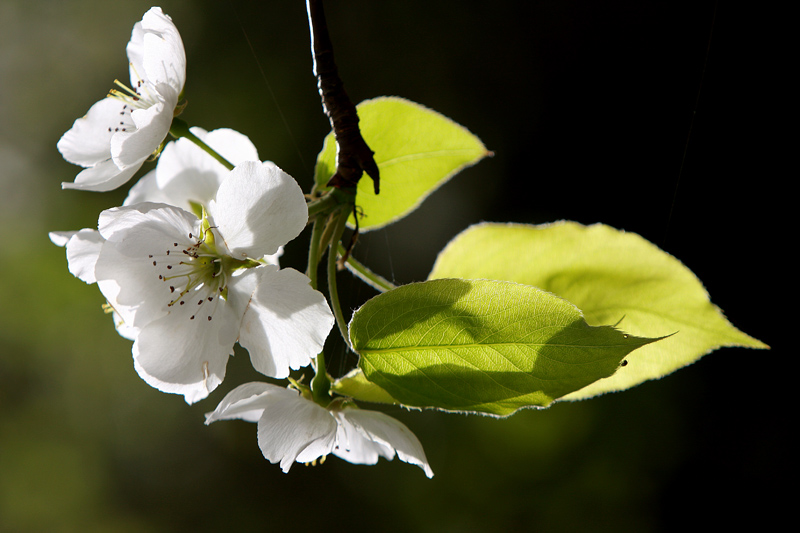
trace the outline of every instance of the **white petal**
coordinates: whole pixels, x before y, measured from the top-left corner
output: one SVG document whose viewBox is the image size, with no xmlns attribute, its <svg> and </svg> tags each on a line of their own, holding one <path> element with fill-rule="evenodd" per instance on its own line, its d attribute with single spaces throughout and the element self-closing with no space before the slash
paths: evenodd
<svg viewBox="0 0 800 533">
<path fill-rule="evenodd" d="M 264 256 L 261 260 L 266 262 L 268 264 L 276 266 L 276 267 L 280 267 L 279 258 L 283 255 L 284 251 L 284 247 L 280 246 L 275 254 L 269 255 Z"/>
<path fill-rule="evenodd" d="M 228 161 L 235 165 L 239 164 L 246 161 L 259 161 L 258 153 L 256 148 L 247 136 L 232 129 L 226 128 L 222 128 L 211 131 L 203 136 L 198 133 L 198 128 L 191 128 L 191 131 Z M 216 162 L 212 157 L 211 161 Z"/>
<path fill-rule="evenodd" d="M 69 239 L 66 245 L 67 258 L 70 272 L 76 277 L 89 284 L 96 283 L 95 270 L 95 266 L 105 239 L 102 238 L 98 231 L 89 229 L 82 229 Z"/>
<path fill-rule="evenodd" d="M 128 195 L 123 203 L 124 207 L 144 202 L 163 203 L 176 206 L 188 211 L 188 206 L 180 205 L 176 205 L 170 202 L 168 196 L 159 190 L 156 178 L 156 171 L 152 170 L 140 178 L 130 189 Z M 166 151 L 166 147 L 159 159 L 159 164 L 161 158 Z M 174 143 L 169 143 L 168 147 Z"/>
<path fill-rule="evenodd" d="M 67 247 L 67 256 L 69 263 L 69 269 L 71 273 L 86 283 L 96 283 L 95 272 L 95 267 L 101 248 L 105 241 L 97 230 L 84 229 L 79 231 L 50 232 L 49 237 L 54 244 Z M 134 340 L 138 334 L 138 330 L 125 321 L 115 309 L 113 313 L 114 325 L 120 335 L 130 340 Z M 114 281 L 100 281 L 101 291 L 113 309 L 117 305 L 116 296 L 119 292 L 119 288 Z"/>
<path fill-rule="evenodd" d="M 134 319 L 137 309 L 136 307 L 128 307 L 119 305 L 117 301 L 117 297 L 120 291 L 119 285 L 114 280 L 99 280 L 97 283 L 99 289 L 112 309 L 112 315 L 114 326 L 120 336 L 130 340 L 134 341 L 138 335 L 140 328 L 133 326 Z"/>
<path fill-rule="evenodd" d="M 199 147 L 188 139 L 182 138 L 168 144 L 160 156 L 156 169 L 156 186 L 166 198 L 167 203 L 191 210 L 190 201 L 206 206 L 213 199 L 221 183 L 229 173 L 227 169 Z M 197 128 L 192 128 L 194 134 L 203 141 L 207 134 Z"/>
<path fill-rule="evenodd" d="M 156 235 L 180 235 L 185 237 L 199 225 L 199 220 L 193 214 L 176 207 L 163 204 L 146 202 L 132 206 L 119 207 L 105 210 L 100 214 L 98 222 L 98 229 L 106 240 L 119 241 L 123 239 L 135 239 L 128 244 L 134 244 L 141 248 L 150 248 L 153 235 L 145 236 L 139 232 L 145 227 Z M 128 250 L 131 256 L 138 255 L 138 251 Z"/>
<path fill-rule="evenodd" d="M 194 143 L 184 138 L 167 144 L 159 157 L 156 170 L 143 177 L 131 190 L 125 201 L 125 206 L 145 201 L 166 203 L 191 211 L 190 201 L 207 206 L 215 196 L 220 185 L 230 172 L 226 168 Z M 191 132 L 228 160 L 235 164 L 247 160 L 257 159 L 258 155 L 254 146 L 247 137 L 233 130 L 221 129 L 208 132 L 200 128 L 192 127 Z"/>
<path fill-rule="evenodd" d="M 298 235 L 304 228 L 308 220 L 308 213 L 304 196 L 297 182 L 271 162 L 245 162 L 236 166 L 219 188 L 215 202 L 208 208 L 228 247 L 236 257 L 258 258 L 276 253 L 278 247 L 287 243 Z"/>
<path fill-rule="evenodd" d="M 232 300 L 249 302 L 241 326 L 239 343 L 248 350 L 254 368 L 267 376 L 284 379 L 289 373 L 289 369 L 296 369 L 306 366 L 321 350 L 334 322 L 334 318 L 323 295 L 312 289 L 306 276 L 292 269 L 279 270 L 272 266 L 262 266 L 250 271 L 259 275 L 240 285 L 239 280 L 229 286 Z"/>
<path fill-rule="evenodd" d="M 273 463 L 279 462 L 283 472 L 288 472 L 295 460 L 309 462 L 331 452 L 335 441 L 337 424 L 328 411 L 320 406 L 302 397 L 296 392 L 287 389 L 285 393 L 266 395 L 264 403 L 264 412 L 258 423 L 258 443 L 264 457 Z"/>
<path fill-rule="evenodd" d="M 169 310 L 167 305 L 171 299 L 168 283 L 158 278 L 162 268 L 152 263 L 159 261 L 166 251 L 187 248 L 192 242 L 188 236 L 193 231 L 195 235 L 200 221 L 191 214 L 177 208 L 160 204 L 146 204 L 111 209 L 102 212 L 99 219 L 99 232 L 107 241 L 100 252 L 95 269 L 98 286 L 129 326 L 141 328 L 150 322 L 166 314 Z"/>
<path fill-rule="evenodd" d="M 131 38 L 126 48 L 129 64 L 130 78 L 134 87 L 137 85 L 137 81 L 146 76 L 143 59 L 144 49 L 144 31 L 141 21 L 135 23 L 132 31 Z"/>
<path fill-rule="evenodd" d="M 168 84 L 173 87 L 178 95 L 183 89 L 186 76 L 186 60 L 184 48 L 180 34 L 169 16 L 165 15 L 159 7 L 152 7 L 143 17 L 141 24 L 143 32 L 143 62 L 144 72 L 139 75 L 146 75 L 148 81 L 155 85 L 162 84 Z"/>
<path fill-rule="evenodd" d="M 191 404 L 204 398 L 220 384 L 224 378 L 228 357 L 232 355 L 240 318 L 226 308 L 226 302 L 218 297 L 212 302 L 203 302 L 202 308 L 212 307 L 202 313 L 198 312 L 197 302 L 188 300 L 185 306 L 173 306 L 169 314 L 149 323 L 140 330 L 133 347 L 133 355 L 138 373 L 148 384 L 164 392 L 184 395 L 186 402 Z"/>
<path fill-rule="evenodd" d="M 132 167 L 138 168 L 152 153 L 156 151 L 169 132 L 178 98 L 178 92 L 163 84 L 156 87 L 158 94 L 158 102 L 146 108 L 133 110 L 130 115 L 136 127 L 134 131 L 116 132 L 110 141 L 110 153 L 115 164 L 121 169 Z"/>
<path fill-rule="evenodd" d="M 405 425 L 393 418 L 380 412 L 356 409 L 346 409 L 340 412 L 351 423 L 368 439 L 396 450 L 398 457 L 404 462 L 416 465 L 423 469 L 428 478 L 433 477 L 433 473 L 428 463 L 422 446 L 418 439 Z"/>
<path fill-rule="evenodd" d="M 132 326 L 132 325 L 124 320 L 119 313 L 113 311 L 112 315 L 114 322 L 115 328 L 120 336 L 129 340 L 135 341 L 139 333 L 140 329 Z"/>
<path fill-rule="evenodd" d="M 118 100 L 110 98 L 103 98 L 92 106 L 84 117 L 77 119 L 73 124 L 72 128 L 61 137 L 57 145 L 59 151 L 65 159 L 71 163 L 86 167 L 91 167 L 110 158 L 110 140 L 114 132 L 109 132 L 109 127 L 119 122 L 119 116 L 124 104 Z"/>
<path fill-rule="evenodd" d="M 275 385 L 261 382 L 251 382 L 236 387 L 225 396 L 214 411 L 206 414 L 205 424 L 208 425 L 218 420 L 241 419 L 251 422 L 256 422 L 261 418 L 264 409 L 263 405 L 265 395 L 284 389 Z"/>
<path fill-rule="evenodd" d="M 342 412 L 332 412 L 339 424 L 337 432 L 337 445 L 333 452 L 337 456 L 349 462 L 356 464 L 376 464 L 380 456 L 382 456 L 389 460 L 393 459 L 395 455 L 394 449 L 377 442 L 371 440 L 366 437 L 351 423 L 343 416 Z"/>
<path fill-rule="evenodd" d="M 65 247 L 69 240 L 73 236 L 79 232 L 72 230 L 74 231 L 57 231 L 49 232 L 48 236 L 53 244 L 60 247 Z"/>
<path fill-rule="evenodd" d="M 66 182 L 62 182 L 62 189 L 72 189 L 102 192 L 109 191 L 117 188 L 127 182 L 136 172 L 140 168 L 137 166 L 130 167 L 124 170 L 120 170 L 110 158 L 101 162 L 94 166 L 81 171 L 76 177 L 74 183 Z"/>
</svg>

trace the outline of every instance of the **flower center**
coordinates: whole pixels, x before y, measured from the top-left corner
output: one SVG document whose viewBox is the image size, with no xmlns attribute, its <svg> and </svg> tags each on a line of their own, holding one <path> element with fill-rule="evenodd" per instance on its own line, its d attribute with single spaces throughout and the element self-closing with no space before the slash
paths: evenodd
<svg viewBox="0 0 800 533">
<path fill-rule="evenodd" d="M 112 133 L 122 131 L 135 131 L 136 127 L 131 118 L 131 113 L 136 109 L 146 109 L 158 103 L 159 100 L 156 94 L 150 91 L 149 85 L 143 80 L 136 70 L 133 64 L 129 64 L 132 74 L 133 89 L 115 78 L 114 83 L 120 89 L 111 89 L 107 96 L 123 103 L 118 124 L 109 126 L 108 131 Z M 134 76 L 136 79 L 134 83 Z"/>
<path fill-rule="evenodd" d="M 203 319 L 211 321 L 219 302 L 227 298 L 227 285 L 233 270 L 232 259 L 219 253 L 213 243 L 213 238 L 207 239 L 188 233 L 188 242 L 173 242 L 171 246 L 161 254 L 149 254 L 148 258 L 157 272 L 158 278 L 169 290 L 167 308 L 187 315 L 189 320 Z M 206 229 L 205 234 L 211 234 L 212 229 Z"/>
<path fill-rule="evenodd" d="M 119 100 L 134 108 L 144 109 L 156 104 L 159 100 L 155 93 L 150 91 L 150 85 L 140 76 L 133 63 L 129 63 L 131 74 L 131 81 L 134 86 L 133 89 L 116 79 L 113 82 L 122 90 L 114 89 L 110 90 L 108 96 Z"/>
</svg>

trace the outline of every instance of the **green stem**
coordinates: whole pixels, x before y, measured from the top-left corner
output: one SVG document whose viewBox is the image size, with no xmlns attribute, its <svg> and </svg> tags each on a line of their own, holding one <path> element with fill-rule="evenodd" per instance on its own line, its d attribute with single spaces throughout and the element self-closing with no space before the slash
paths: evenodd
<svg viewBox="0 0 800 533">
<path fill-rule="evenodd" d="M 191 132 L 187 123 L 181 119 L 174 118 L 170 129 L 170 134 L 176 138 L 185 138 L 189 140 L 205 151 L 229 170 L 233 170 L 234 165 L 227 160 Z"/>
<path fill-rule="evenodd" d="M 344 230 L 345 225 L 349 216 L 349 209 L 343 208 L 336 214 L 335 227 L 328 254 L 327 270 L 329 294 L 331 301 L 331 306 L 338 326 L 341 334 L 346 344 L 350 347 L 349 337 L 345 320 L 341 308 L 339 298 L 336 278 L 337 270 L 337 252 L 335 246 L 340 240 Z"/>
<path fill-rule="evenodd" d="M 370 270 L 370 269 L 350 255 L 349 255 L 345 265 L 347 269 L 357 277 L 380 292 L 386 292 L 397 288 L 396 285 Z M 338 248 L 339 253 L 344 257 L 345 251 L 345 247 L 339 243 Z"/>
<path fill-rule="evenodd" d="M 320 220 L 315 220 L 313 224 L 309 248 L 308 264 L 306 274 L 311 281 L 311 287 L 316 290 L 318 287 L 318 269 L 320 258 L 320 242 L 324 227 L 324 221 Z"/>
<path fill-rule="evenodd" d="M 322 215 L 326 215 L 331 213 L 339 206 L 347 204 L 353 205 L 355 203 L 356 189 L 330 189 L 321 196 L 309 202 L 307 205 L 309 213 L 309 220 Z"/>
<path fill-rule="evenodd" d="M 339 204 L 339 200 L 335 195 L 328 193 L 321 197 L 312 201 L 307 204 L 309 216 L 309 220 L 313 219 L 317 216 L 329 212 Z"/>
</svg>

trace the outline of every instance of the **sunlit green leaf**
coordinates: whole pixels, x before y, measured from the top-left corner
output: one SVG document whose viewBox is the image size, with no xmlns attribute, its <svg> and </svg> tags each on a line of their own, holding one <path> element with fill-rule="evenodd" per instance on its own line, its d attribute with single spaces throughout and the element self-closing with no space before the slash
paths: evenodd
<svg viewBox="0 0 800 533">
<path fill-rule="evenodd" d="M 545 407 L 554 400 L 615 372 L 631 351 L 654 340 L 628 335 L 609 326 L 590 327 L 583 319 L 579 310 L 569 302 L 534 287 L 501 281 L 445 279 L 406 285 L 373 298 L 354 314 L 350 327 L 352 346 L 360 355 L 359 365 L 368 380 L 375 383 L 404 405 L 505 416 L 525 407 Z"/>
<path fill-rule="evenodd" d="M 432 192 L 465 167 L 473 165 L 490 153 L 479 139 L 462 126 L 434 111 L 413 102 L 397 97 L 382 97 L 362 102 L 357 107 L 362 135 L 372 150 L 380 171 L 380 194 L 375 196 L 371 179 L 365 175 L 359 183 L 357 191 L 357 205 L 364 216 L 359 221 L 360 231 L 366 231 L 382 227 L 395 221 L 411 212 Z M 315 180 L 319 188 L 324 188 L 336 169 L 336 144 L 332 133 L 326 137 L 315 168 Z"/>
<path fill-rule="evenodd" d="M 582 310 L 588 323 L 594 325 L 613 324 L 631 334 L 649 337 L 672 336 L 638 350 L 628 358 L 629 364 L 614 375 L 569 395 L 565 399 L 582 399 L 606 392 L 626 389 L 647 380 L 661 377 L 696 360 L 714 349 L 725 346 L 768 348 L 765 344 L 737 330 L 711 302 L 699 279 L 678 260 L 636 234 L 623 232 L 604 225 L 585 226 L 572 222 L 562 222 L 549 225 L 479 224 L 468 229 L 455 238 L 440 254 L 429 279 L 457 277 L 507 280 L 535 286 L 567 299 Z"/>
</svg>

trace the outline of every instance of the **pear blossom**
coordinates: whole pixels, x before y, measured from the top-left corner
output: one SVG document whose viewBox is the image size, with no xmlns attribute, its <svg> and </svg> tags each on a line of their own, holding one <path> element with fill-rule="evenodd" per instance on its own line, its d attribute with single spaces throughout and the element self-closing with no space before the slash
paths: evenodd
<svg viewBox="0 0 800 533">
<path fill-rule="evenodd" d="M 191 141 L 182 137 L 181 139 L 167 143 L 158 160 L 156 168 L 141 178 L 131 189 L 123 205 L 147 202 L 165 203 L 191 211 L 199 205 L 207 205 L 213 200 L 220 185 L 230 171 Z M 97 283 L 94 277 L 94 267 L 104 239 L 97 230 L 83 229 L 79 231 L 57 231 L 49 233 L 52 243 L 66 248 L 70 272 L 78 278 L 89 284 Z M 197 127 L 192 127 L 191 132 L 233 164 L 259 159 L 257 150 L 248 137 L 234 130 L 223 128 L 209 132 Z M 135 339 L 137 329 L 122 320 L 115 311 L 113 301 L 108 304 L 114 316 L 114 324 L 120 335 L 131 340 Z M 261 260 L 279 267 L 279 257 L 283 252 L 282 245 L 276 254 L 266 256 Z"/>
<path fill-rule="evenodd" d="M 181 37 L 171 19 L 158 7 L 152 7 L 134 27 L 127 48 L 131 86 L 115 81 L 119 89 L 112 89 L 107 97 L 94 104 L 84 117 L 77 119 L 70 130 L 63 135 L 57 145 L 63 157 L 71 163 L 85 167 L 77 176 L 73 183 L 62 183 L 63 188 L 102 191 L 115 189 L 130 179 L 149 156 L 157 151 L 169 131 L 186 79 L 186 57 Z"/>
<path fill-rule="evenodd" d="M 417 438 L 404 424 L 381 412 L 359 409 L 352 404 L 335 400 L 325 409 L 296 390 L 259 382 L 251 382 L 239 386 L 226 395 L 214 411 L 206 414 L 206 425 L 218 420 L 239 419 L 257 423 L 258 444 L 265 458 L 272 463 L 279 463 L 283 472 L 288 472 L 294 462 L 308 463 L 332 454 L 354 464 L 375 464 L 381 456 L 391 461 L 397 455 L 401 461 L 419 466 L 430 479 L 433 475 L 421 444 Z"/>
<path fill-rule="evenodd" d="M 87 283 L 96 282 L 118 318 L 120 334 L 134 340 L 133 353 L 135 369 L 148 384 L 165 392 L 183 394 L 189 404 L 206 397 L 224 378 L 227 361 L 236 341 L 248 350 L 254 368 L 269 377 L 286 378 L 290 370 L 306 366 L 320 352 L 334 320 L 324 296 L 310 287 L 308 277 L 292 269 L 279 269 L 269 258 L 304 229 L 308 217 L 305 199 L 297 183 L 274 164 L 249 161 L 236 166 L 221 183 L 213 199 L 206 204 L 203 218 L 177 207 L 161 203 L 146 202 L 102 211 L 97 230 L 50 234 L 56 244 L 65 242 L 71 272 Z"/>
</svg>

